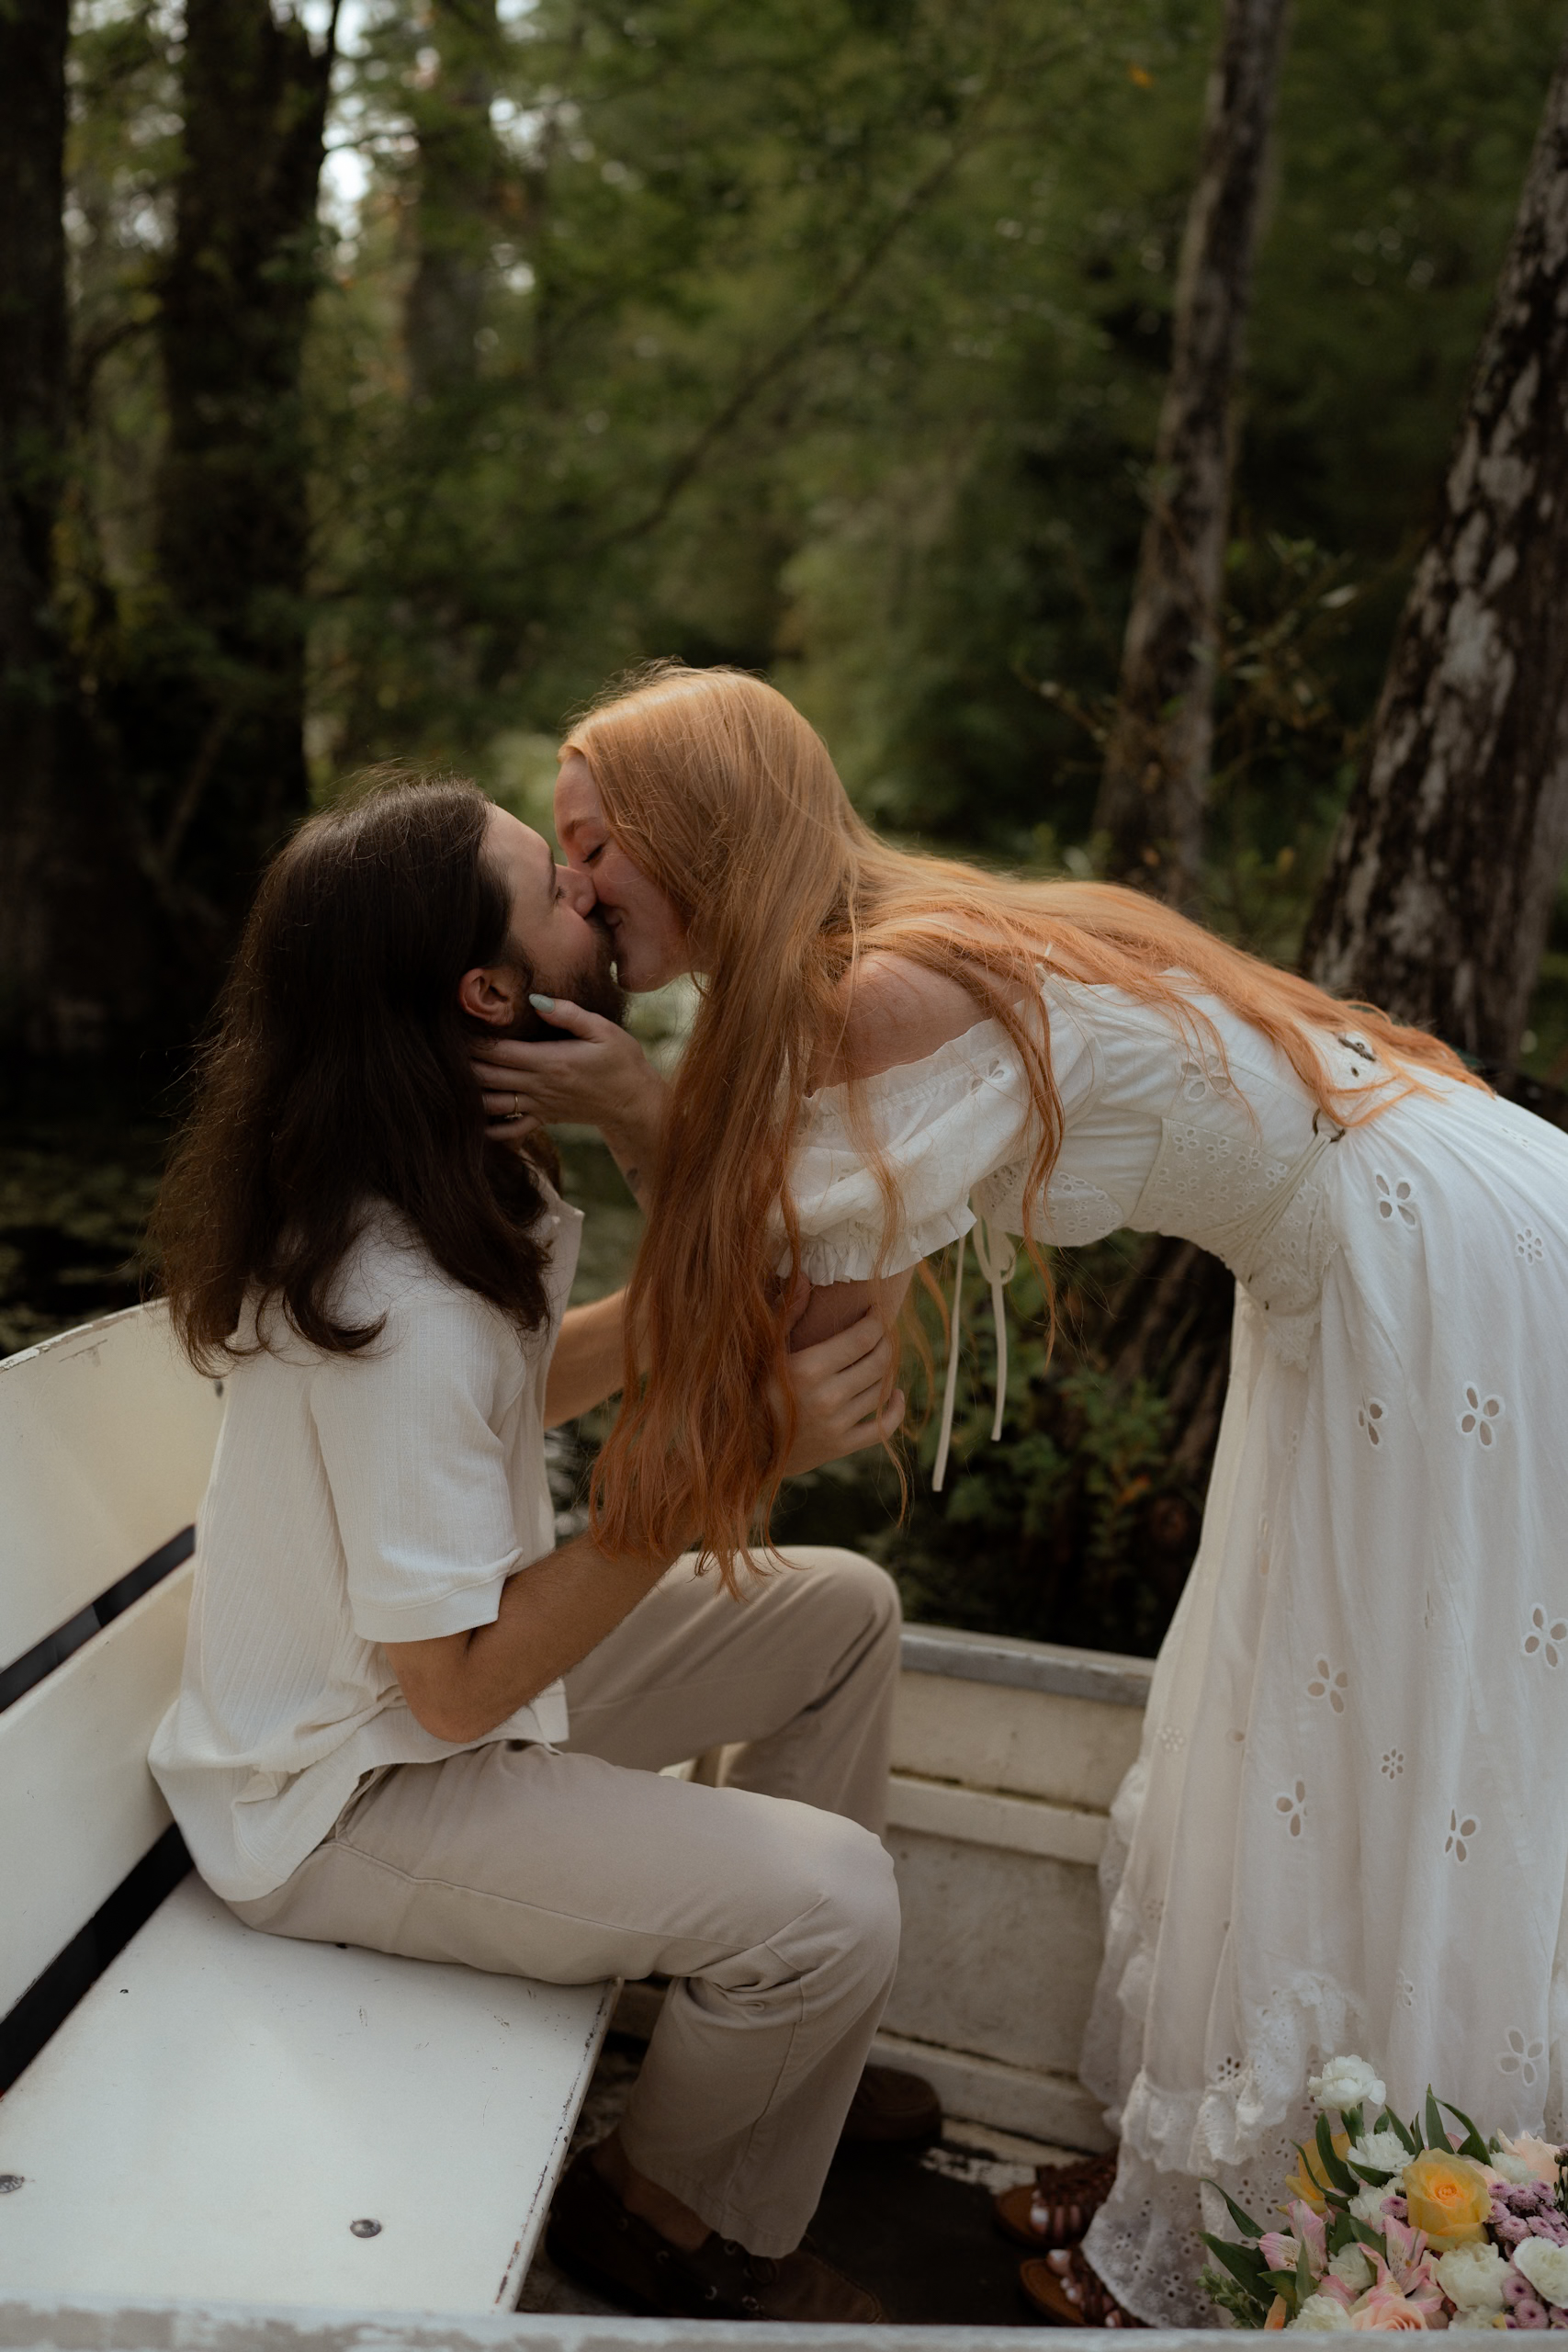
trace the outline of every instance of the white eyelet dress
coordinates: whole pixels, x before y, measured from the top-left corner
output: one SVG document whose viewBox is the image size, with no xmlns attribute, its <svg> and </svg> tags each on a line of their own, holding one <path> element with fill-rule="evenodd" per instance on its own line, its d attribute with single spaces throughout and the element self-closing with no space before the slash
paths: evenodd
<svg viewBox="0 0 1568 2352">
<path fill-rule="evenodd" d="M 1371 2061 L 1406 2115 L 1432 2085 L 1490 2129 L 1565 2133 L 1568 2000 L 1568 1136 L 1476 1090 L 1441 1080 L 1341 1134 L 1258 1032 L 1200 997 L 1224 1052 L 1111 989 L 1049 979 L 1042 987 L 1066 1130 L 1056 1173 L 1034 1222 L 1042 1240 L 1078 1244 L 1123 1226 L 1185 1237 L 1220 1254 L 1239 1277 L 1230 1384 L 1197 1559 L 1156 1668 L 1140 1758 L 1117 1797 L 1105 1867 L 1106 1946 L 1082 2066 L 1122 2145 L 1116 2188 L 1086 2242 L 1093 2267 L 1134 2315 L 1158 2326 L 1216 2324 L 1199 2289 L 1200 2228 L 1225 2226 L 1211 2177 L 1259 2216 L 1275 2205 L 1308 2119 L 1304 2079 L 1325 2056 L 1351 2049 Z M 1004 1032 L 986 1022 L 933 1055 L 868 1081 L 863 1109 L 897 1182 L 902 1219 L 891 1236 L 841 1089 L 812 1097 L 794 1177 L 807 1274 L 818 1283 L 903 1270 L 976 1223 L 1018 1234 L 1030 1152 L 1027 1089 Z M 1357 1090 L 1387 1080 L 1348 1017 L 1345 1033 L 1319 1040 L 1336 1081 Z"/>
</svg>

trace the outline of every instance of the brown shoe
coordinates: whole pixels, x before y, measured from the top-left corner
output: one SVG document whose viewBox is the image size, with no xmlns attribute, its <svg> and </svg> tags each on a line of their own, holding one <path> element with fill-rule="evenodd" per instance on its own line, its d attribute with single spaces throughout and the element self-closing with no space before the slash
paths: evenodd
<svg viewBox="0 0 1568 2352">
<path fill-rule="evenodd" d="M 940 2137 L 943 2113 L 934 2090 L 924 2079 L 908 2071 L 869 2064 L 863 2070 L 840 2132 L 840 2143 L 854 2144 L 923 2144 Z"/>
<path fill-rule="evenodd" d="M 544 2241 L 547 2256 L 560 2269 L 627 2311 L 655 2317 L 870 2324 L 886 2319 L 881 2304 L 805 2245 L 780 2258 L 761 2257 L 714 2233 L 693 2254 L 678 2249 L 644 2221 L 627 2211 L 583 2150 L 572 2162 L 558 2186 Z"/>
</svg>

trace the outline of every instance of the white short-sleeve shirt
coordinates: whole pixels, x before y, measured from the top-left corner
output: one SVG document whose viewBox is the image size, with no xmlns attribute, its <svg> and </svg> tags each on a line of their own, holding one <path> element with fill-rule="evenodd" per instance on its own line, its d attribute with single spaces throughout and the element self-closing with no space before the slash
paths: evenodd
<svg viewBox="0 0 1568 2352">
<path fill-rule="evenodd" d="M 326 1355 L 294 1338 L 238 1361 L 228 1376 L 224 1426 L 197 1525 L 196 1577 L 181 1690 L 152 1741 L 150 1762 L 205 1880 L 229 1900 L 252 1899 L 279 1885 L 324 1836 L 367 1770 L 458 1753 L 422 1728 L 408 1708 L 381 1644 L 440 1637 L 494 1622 L 506 1579 L 555 1547 L 543 1443 L 546 1375 L 578 1256 L 581 1217 L 547 1188 L 548 1323 L 532 1335 L 440 1271 L 404 1221 L 386 1208 L 376 1212 L 343 1269 L 338 1306 L 355 1323 L 385 1318 L 380 1337 L 359 1355 Z M 558 1680 L 485 1736 L 557 1742 L 567 1736 L 565 1694 Z"/>
</svg>

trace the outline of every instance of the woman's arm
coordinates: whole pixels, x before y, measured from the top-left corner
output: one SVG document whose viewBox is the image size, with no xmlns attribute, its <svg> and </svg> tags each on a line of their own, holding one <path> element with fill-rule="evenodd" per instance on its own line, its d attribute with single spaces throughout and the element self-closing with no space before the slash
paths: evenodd
<svg viewBox="0 0 1568 2352">
<path fill-rule="evenodd" d="M 473 1061 L 492 1139 L 516 1145 L 540 1125 L 557 1120 L 597 1125 L 639 1204 L 647 1208 L 649 1179 L 657 1160 L 665 1108 L 666 1085 L 634 1039 L 615 1023 L 559 998 L 549 1001 L 545 1018 L 570 1035 L 553 1041 L 486 1040 L 473 1048 Z"/>
<path fill-rule="evenodd" d="M 874 1076 L 887 1069 L 923 1058 L 987 1016 L 961 984 L 900 956 L 878 954 L 858 966 L 853 981 L 840 983 L 841 1034 L 832 1050 L 825 1055 L 818 1084 L 840 1084 Z M 871 1308 L 892 1330 L 912 1278 L 912 1269 L 896 1277 L 814 1287 L 807 1306 L 792 1335 L 792 1348 L 807 1346 L 855 1321 Z"/>
</svg>

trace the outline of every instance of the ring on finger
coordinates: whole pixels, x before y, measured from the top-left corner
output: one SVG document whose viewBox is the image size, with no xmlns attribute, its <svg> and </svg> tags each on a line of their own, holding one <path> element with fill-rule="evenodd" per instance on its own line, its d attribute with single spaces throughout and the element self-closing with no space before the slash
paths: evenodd
<svg viewBox="0 0 1568 2352">
<path fill-rule="evenodd" d="M 513 1092 L 513 1115 L 514 1119 L 521 1119 L 524 1114 L 519 1095 Z"/>
</svg>

